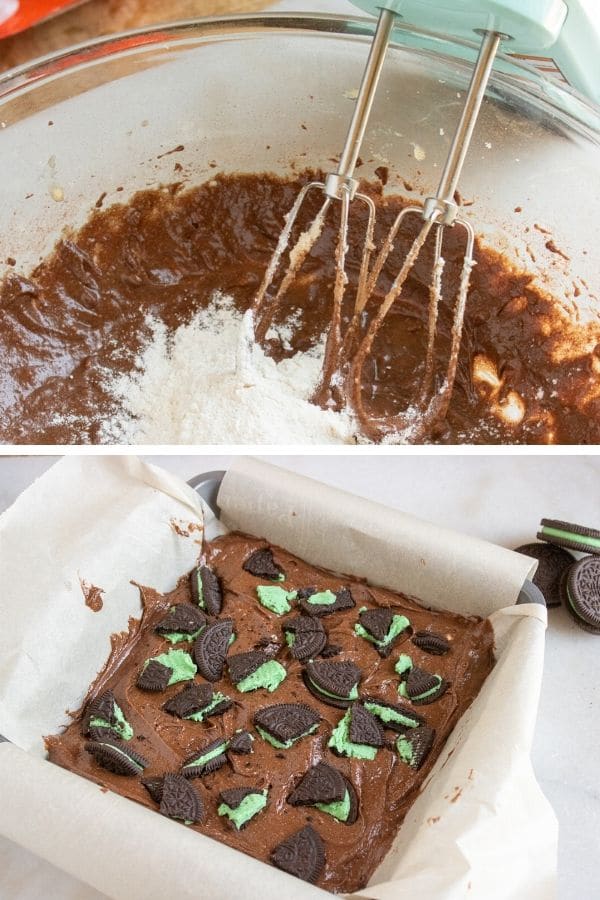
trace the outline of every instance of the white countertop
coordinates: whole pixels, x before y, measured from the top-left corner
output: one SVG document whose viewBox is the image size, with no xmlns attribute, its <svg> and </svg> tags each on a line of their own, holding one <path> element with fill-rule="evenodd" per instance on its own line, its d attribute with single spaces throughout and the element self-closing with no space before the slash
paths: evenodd
<svg viewBox="0 0 600 900">
<path fill-rule="evenodd" d="M 509 455 L 377 455 L 367 454 L 264 457 L 277 464 L 442 524 L 511 547 L 533 540 L 541 516 L 598 526 L 600 505 L 600 457 Z M 562 900 L 586 900 L 600 896 L 600 784 L 597 761 L 600 741 L 598 657 L 600 653 L 600 638 L 578 629 L 564 609 L 550 610 L 545 672 L 533 754 L 535 773 L 560 822 L 559 863 L 559 895 Z M 98 900 L 102 896 L 0 837 L 0 899 L 9 900 Z M 54 461 L 50 458 L 0 458 L 0 511 L 12 503 L 19 493 Z M 146 457 L 186 479 L 205 471 L 227 468 L 230 456 Z"/>
</svg>

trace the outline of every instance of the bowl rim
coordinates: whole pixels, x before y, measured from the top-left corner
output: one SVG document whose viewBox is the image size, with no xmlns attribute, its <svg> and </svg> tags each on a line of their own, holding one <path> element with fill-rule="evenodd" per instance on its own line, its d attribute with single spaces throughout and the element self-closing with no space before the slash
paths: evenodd
<svg viewBox="0 0 600 900">
<path fill-rule="evenodd" d="M 272 12 L 268 11 L 224 16 L 192 17 L 119 32 L 71 45 L 0 73 L 0 106 L 57 76 L 65 76 L 83 66 L 99 65 L 119 55 L 132 55 L 162 43 L 167 46 L 189 39 L 206 40 L 220 35 L 224 40 L 248 32 L 276 33 L 294 32 L 367 41 L 374 36 L 376 20 L 370 17 L 312 12 Z M 509 67 L 509 71 L 494 70 L 491 81 L 509 86 L 513 94 L 521 94 L 529 101 L 569 123 L 572 128 L 600 146 L 600 108 L 569 85 L 539 70 L 529 62 L 499 51 L 496 58 Z M 479 47 L 478 43 L 408 26 L 400 22 L 395 25 L 390 47 L 418 54 L 436 56 L 459 67 L 471 68 Z M 405 44 L 398 36 L 403 33 L 423 38 L 440 46 L 459 48 L 465 54 L 460 56 Z"/>
</svg>

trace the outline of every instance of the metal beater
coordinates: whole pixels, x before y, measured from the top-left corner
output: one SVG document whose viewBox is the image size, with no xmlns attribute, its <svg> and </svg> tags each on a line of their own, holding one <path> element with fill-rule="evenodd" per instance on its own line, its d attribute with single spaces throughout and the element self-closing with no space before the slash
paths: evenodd
<svg viewBox="0 0 600 900">
<path fill-rule="evenodd" d="M 334 199 L 342 202 L 335 259 L 336 269 L 331 326 L 327 336 L 322 383 L 314 400 L 323 404 L 332 385 L 346 385 L 347 401 L 354 409 L 364 434 L 371 439 L 421 440 L 447 412 L 455 381 L 476 236 L 470 223 L 461 217 L 454 197 L 500 43 L 505 41 L 511 53 L 548 53 L 551 47 L 561 48 L 563 60 L 576 60 L 574 36 L 565 23 L 579 20 L 582 14 L 579 0 L 490 0 L 353 0 L 362 9 L 380 16 L 338 170 L 328 175 L 324 182 L 313 182 L 303 188 L 289 214 L 254 304 L 255 338 L 262 342 L 285 294 L 323 230 L 326 215 Z M 359 192 L 354 172 L 395 19 L 423 28 L 472 39 L 474 32 L 483 38 L 464 106 L 436 194 L 421 206 L 409 206 L 401 211 L 383 243 L 373 267 L 369 272 L 375 222 L 375 206 L 367 195 Z M 363 370 L 376 336 L 392 306 L 401 299 L 405 282 L 435 226 L 433 265 L 429 293 L 427 349 L 421 390 L 407 409 L 395 416 L 378 419 L 368 416 L 362 397 Z M 458 226 L 466 232 L 464 258 L 454 310 L 448 363 L 442 380 L 435 370 L 437 326 L 442 290 L 444 228 Z M 368 214 L 354 312 L 346 333 L 342 335 L 341 312 L 347 278 L 345 270 L 350 204 L 354 200 L 367 204 Z M 367 302 L 373 293 L 402 223 L 411 215 L 416 215 L 421 225 L 396 278 L 370 322 L 364 323 Z M 272 283 L 290 242 L 292 230 L 308 192 L 318 188 L 326 197 L 316 217 L 289 252 L 289 266 L 277 291 L 271 296 Z M 572 63 L 573 80 L 589 90 L 589 84 L 582 81 L 580 64 Z"/>
</svg>

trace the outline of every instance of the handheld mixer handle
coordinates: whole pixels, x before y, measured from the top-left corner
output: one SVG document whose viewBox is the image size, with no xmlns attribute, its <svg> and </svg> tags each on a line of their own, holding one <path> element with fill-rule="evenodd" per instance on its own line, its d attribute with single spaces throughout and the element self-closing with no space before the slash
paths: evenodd
<svg viewBox="0 0 600 900">
<path fill-rule="evenodd" d="M 551 58 L 570 83 L 596 103 L 600 103 L 600 8 L 591 0 L 352 0 L 355 6 L 368 13 L 378 16 L 382 8 L 390 10 L 404 22 L 427 30 L 473 41 L 475 32 L 492 31 L 505 35 L 504 48 L 506 52 Z"/>
</svg>

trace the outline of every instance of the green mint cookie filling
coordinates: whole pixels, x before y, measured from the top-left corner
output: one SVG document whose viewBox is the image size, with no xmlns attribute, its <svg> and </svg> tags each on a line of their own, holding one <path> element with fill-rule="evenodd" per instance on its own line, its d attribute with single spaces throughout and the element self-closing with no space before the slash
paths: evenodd
<svg viewBox="0 0 600 900">
<path fill-rule="evenodd" d="M 377 752 L 377 748 L 366 745 L 358 744 L 351 742 L 349 736 L 349 732 L 351 711 L 349 709 L 333 731 L 328 743 L 328 747 L 332 748 L 342 755 L 355 758 L 371 760 L 375 759 Z"/>
<path fill-rule="evenodd" d="M 600 548 L 600 539 L 585 535 L 581 535 L 577 533 L 554 528 L 546 526 L 542 526 L 542 535 L 545 537 L 554 537 L 566 540 L 583 545 L 588 545 L 596 548 Z"/>
<path fill-rule="evenodd" d="M 99 727 L 111 729 L 119 735 L 122 740 L 128 741 L 132 738 L 134 733 L 132 728 L 125 718 L 118 704 L 115 702 L 113 708 L 113 712 L 116 719 L 116 723 L 112 724 L 105 720 L 99 717 L 91 718 L 89 723 L 90 727 Z"/>
<path fill-rule="evenodd" d="M 288 646 L 291 647 L 294 645 L 296 638 L 295 633 L 290 631 L 285 631 L 285 639 Z"/>
<path fill-rule="evenodd" d="M 202 766 L 214 758 L 220 755 L 226 751 L 228 745 L 228 741 L 224 741 L 220 744 L 204 754 L 188 762 L 183 768 L 185 769 L 198 766 Z"/>
<path fill-rule="evenodd" d="M 409 765 L 413 765 L 414 759 L 413 747 L 411 741 L 401 736 L 397 739 L 396 746 L 401 760 Z"/>
<path fill-rule="evenodd" d="M 344 700 L 354 700 L 358 699 L 358 682 L 351 689 L 348 695 L 344 697 L 327 691 L 319 685 L 314 682 L 309 675 L 309 680 L 318 692 L 333 699 Z"/>
<path fill-rule="evenodd" d="M 256 589 L 259 601 L 262 606 L 278 615 L 284 615 L 290 612 L 291 609 L 290 602 L 296 598 L 296 591 L 288 592 L 285 589 L 278 586 L 259 585 Z"/>
<path fill-rule="evenodd" d="M 248 692 L 263 688 L 271 692 L 275 691 L 286 677 L 287 673 L 285 669 L 280 663 L 275 660 L 270 660 L 260 665 L 257 670 L 240 681 L 236 686 L 239 691 L 244 692 Z"/>
<path fill-rule="evenodd" d="M 248 794 L 235 809 L 224 803 L 220 804 L 217 811 L 220 816 L 227 816 L 230 821 L 232 821 L 238 830 L 264 808 L 267 802 L 267 791 L 265 790 L 260 793 L 256 793 Z"/>
<path fill-rule="evenodd" d="M 197 668 L 190 655 L 186 652 L 182 650 L 169 650 L 168 652 L 152 658 L 161 664 L 171 669 L 171 676 L 168 683 L 169 686 L 179 682 L 192 679 L 197 672 Z M 146 664 L 150 662 L 149 659 Z"/>
<path fill-rule="evenodd" d="M 203 588 L 200 567 L 198 567 L 195 574 L 197 590 L 198 605 L 204 609 L 205 605 L 203 593 Z"/>
<path fill-rule="evenodd" d="M 277 749 L 289 749 L 291 746 L 302 738 L 316 731 L 318 727 L 318 723 L 316 723 L 307 730 L 297 737 L 289 740 L 285 742 L 281 742 L 257 725 L 255 726 L 257 731 L 263 739 Z"/>
<path fill-rule="evenodd" d="M 330 590 L 326 590 L 321 592 L 316 592 L 307 598 L 307 602 L 312 605 L 333 605 L 336 601 L 336 595 Z"/>
<path fill-rule="evenodd" d="M 415 719 L 404 715 L 393 709 L 372 702 L 366 701 L 364 704 L 365 708 L 385 723 L 391 723 L 400 724 L 406 727 L 417 727 L 418 723 Z"/>
<path fill-rule="evenodd" d="M 213 698 L 209 704 L 204 708 L 195 713 L 185 716 L 185 719 L 194 721 L 201 722 L 211 714 L 211 713 L 221 702 L 229 700 L 230 698 L 218 691 L 213 694 Z"/>
<path fill-rule="evenodd" d="M 349 792 L 346 790 L 343 800 L 332 802 L 327 804 L 321 803 L 315 803 L 314 806 L 318 809 L 330 815 L 340 821 L 345 822 L 348 818 L 351 808 L 351 801 Z"/>
<path fill-rule="evenodd" d="M 442 681 L 441 676 L 434 674 L 433 676 L 436 680 L 436 685 L 425 692 L 409 698 L 405 682 L 401 683 L 398 689 L 398 691 L 403 697 L 414 700 L 421 700 L 433 695 L 437 692 Z"/>
<path fill-rule="evenodd" d="M 400 675 L 408 672 L 412 669 L 413 665 L 411 657 L 406 654 L 401 654 L 394 667 L 395 671 Z"/>
<path fill-rule="evenodd" d="M 184 642 L 193 642 L 198 636 L 204 628 L 206 626 L 202 626 L 200 629 L 190 634 L 179 632 L 175 632 L 163 633 L 162 636 L 168 641 L 173 644 Z"/>
</svg>

